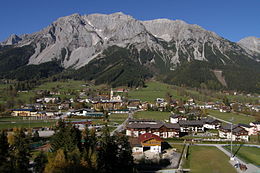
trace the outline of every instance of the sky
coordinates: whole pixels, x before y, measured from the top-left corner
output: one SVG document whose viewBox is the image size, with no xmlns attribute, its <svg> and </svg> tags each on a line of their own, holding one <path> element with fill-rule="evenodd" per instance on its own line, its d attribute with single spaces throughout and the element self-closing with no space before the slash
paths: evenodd
<svg viewBox="0 0 260 173">
<path fill-rule="evenodd" d="M 260 38 L 260 0 L 41 0 L 3 0 L 0 4 L 0 41 L 5 40 L 9 35 L 14 34 L 20 35 L 26 33 L 32 33 L 40 30 L 47 26 L 60 17 L 66 16 L 74 13 L 78 13 L 82 15 L 96 13 L 111 14 L 109 13 L 120 12 L 130 15 L 139 20 L 148 20 L 162 18 L 166 18 L 174 20 L 179 19 L 191 24 L 197 24 L 208 30 L 216 32 L 219 35 L 231 41 L 236 42 L 245 37 L 250 36 L 255 36 Z"/>
</svg>

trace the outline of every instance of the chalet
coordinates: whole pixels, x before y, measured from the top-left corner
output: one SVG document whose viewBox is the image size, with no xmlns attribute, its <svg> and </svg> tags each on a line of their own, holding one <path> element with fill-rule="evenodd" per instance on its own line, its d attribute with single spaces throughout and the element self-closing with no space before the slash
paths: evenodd
<svg viewBox="0 0 260 173">
<path fill-rule="evenodd" d="M 132 153 L 135 154 L 139 154 L 143 153 L 143 148 L 140 141 L 138 137 L 129 137 L 129 142 L 132 149 Z"/>
<path fill-rule="evenodd" d="M 221 125 L 221 121 L 218 120 L 213 118 L 205 118 L 207 119 L 203 119 L 204 123 L 204 125 L 203 125 L 205 129 L 219 129 Z"/>
<path fill-rule="evenodd" d="M 142 134 L 147 133 L 151 133 L 160 136 L 161 138 L 165 138 L 178 137 L 179 135 L 179 128 L 180 128 L 178 124 L 165 123 L 160 121 L 150 120 L 142 120 L 132 119 L 130 120 L 129 120 L 126 126 L 126 134 L 127 136 L 138 137 Z"/>
<path fill-rule="evenodd" d="M 149 151 L 157 153 L 161 153 L 161 147 L 162 139 L 158 136 L 154 134 L 150 133 L 145 133 L 141 135 L 140 134 L 139 139 L 140 141 L 144 152 L 145 151 Z"/>
<path fill-rule="evenodd" d="M 247 141 L 249 140 L 248 131 L 238 125 L 233 125 L 232 128 L 232 136 L 231 133 L 231 125 L 229 124 L 225 125 L 224 125 L 220 127 L 219 132 L 219 137 L 222 138 L 238 141 Z"/>
<path fill-rule="evenodd" d="M 248 135 L 251 136 L 252 135 L 256 135 L 257 134 L 256 129 L 255 127 L 247 124 L 238 123 L 240 124 L 237 125 L 243 128 L 247 131 L 248 131 Z"/>
<path fill-rule="evenodd" d="M 187 120 L 187 117 L 183 115 L 177 114 L 171 114 L 169 118 L 169 122 L 172 123 L 177 123 L 181 120 Z"/>
<path fill-rule="evenodd" d="M 250 126 L 254 126 L 256 131 L 256 132 L 260 132 L 260 121 L 254 121 L 256 122 L 252 122 L 251 121 Z"/>
<path fill-rule="evenodd" d="M 180 132 L 204 132 L 204 122 L 201 120 L 180 120 L 179 123 L 180 128 Z"/>
</svg>

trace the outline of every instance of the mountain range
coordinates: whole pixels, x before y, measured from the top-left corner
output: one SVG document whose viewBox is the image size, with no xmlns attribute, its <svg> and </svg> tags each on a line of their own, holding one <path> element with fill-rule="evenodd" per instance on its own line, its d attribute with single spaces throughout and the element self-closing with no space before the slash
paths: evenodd
<svg viewBox="0 0 260 173">
<path fill-rule="evenodd" d="M 107 14 L 95 14 L 85 15 L 73 14 L 69 16 L 59 18 L 48 26 L 40 31 L 30 34 L 16 35 L 12 35 L 5 41 L 0 44 L 0 77 L 21 80 L 39 79 L 54 76 L 60 78 L 68 78 L 92 80 L 97 84 L 106 83 L 116 86 L 120 85 L 135 86 L 143 85 L 144 80 L 150 78 L 155 78 L 169 83 L 194 87 L 206 87 L 212 89 L 229 89 L 259 92 L 260 84 L 260 39 L 255 37 L 247 37 L 235 43 L 219 36 L 215 32 L 208 31 L 197 25 L 187 23 L 181 20 L 158 19 L 154 20 L 144 21 L 137 20 L 130 16 L 122 13 Z"/>
</svg>

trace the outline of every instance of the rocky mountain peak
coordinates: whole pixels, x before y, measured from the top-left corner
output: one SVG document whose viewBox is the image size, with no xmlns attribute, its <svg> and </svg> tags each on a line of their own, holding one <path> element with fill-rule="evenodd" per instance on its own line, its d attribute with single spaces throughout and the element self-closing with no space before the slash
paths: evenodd
<svg viewBox="0 0 260 173">
<path fill-rule="evenodd" d="M 237 42 L 239 45 L 254 52 L 256 52 L 260 54 L 260 38 L 254 37 L 255 36 L 252 36 L 244 38 Z"/>
<path fill-rule="evenodd" d="M 233 51 L 240 51 L 243 55 L 252 56 L 252 51 L 244 51 L 250 49 L 243 45 L 243 48 L 219 36 L 215 32 L 208 31 L 197 25 L 187 23 L 181 20 L 160 19 L 145 21 L 139 21 L 132 17 L 121 12 L 110 14 L 99 14 L 81 15 L 76 13 L 71 15 L 59 18 L 47 27 L 36 33 L 23 35 L 20 37 L 13 35 L 1 44 L 6 45 L 14 45 L 20 47 L 31 44 L 35 49 L 34 53 L 29 60 L 29 64 L 39 64 L 50 61 L 57 60 L 61 60 L 62 66 L 66 68 L 71 67 L 77 69 L 87 64 L 95 58 L 102 55 L 103 51 L 112 46 L 116 46 L 124 48 L 128 48 L 131 44 L 139 53 L 142 50 L 153 52 L 159 56 L 163 62 L 171 67 L 179 63 L 181 58 L 190 61 L 193 59 L 204 61 L 208 61 L 213 56 L 224 64 L 231 59 L 226 52 Z M 148 58 L 150 62 L 155 62 L 154 55 Z M 139 58 L 140 64 L 144 63 Z"/>
<path fill-rule="evenodd" d="M 3 43 L 0 44 L 5 45 L 12 45 L 17 43 L 22 40 L 21 39 L 21 38 L 15 34 L 10 35 Z"/>
</svg>

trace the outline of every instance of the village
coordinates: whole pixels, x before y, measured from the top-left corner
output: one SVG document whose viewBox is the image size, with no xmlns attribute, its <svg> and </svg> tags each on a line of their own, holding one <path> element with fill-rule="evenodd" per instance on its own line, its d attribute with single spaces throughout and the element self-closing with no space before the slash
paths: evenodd
<svg viewBox="0 0 260 173">
<path fill-rule="evenodd" d="M 220 102 L 199 102 L 192 98 L 187 99 L 186 101 L 175 99 L 170 96 L 167 98 L 156 98 L 153 102 L 143 101 L 141 99 L 129 98 L 127 97 L 129 89 L 125 88 L 109 88 L 111 89 L 101 90 L 88 96 L 87 92 L 80 91 L 78 98 L 74 98 L 60 99 L 60 91 L 36 91 L 44 97 L 35 98 L 35 103 L 22 105 L 17 109 L 12 109 L 12 117 L 21 117 L 25 120 L 30 120 L 31 125 L 38 120 L 51 121 L 55 122 L 59 119 L 63 119 L 67 123 L 72 124 L 81 130 L 86 128 L 95 130 L 97 134 L 104 127 L 109 127 L 111 135 L 120 133 L 128 136 L 135 162 L 140 164 L 147 163 L 147 161 L 159 164 L 161 159 L 169 162 L 164 166 L 168 169 L 182 169 L 183 162 L 182 158 L 186 150 L 186 144 L 196 144 L 211 143 L 226 144 L 230 143 L 241 144 L 252 143 L 251 139 L 256 139 L 260 132 L 260 121 L 257 121 L 253 116 L 249 115 L 251 121 L 246 123 L 233 120 L 238 116 L 246 116 L 235 112 L 240 112 L 245 109 L 259 114 L 259 105 L 235 103 L 226 101 Z M 33 127 L 41 136 L 46 137 L 50 136 L 54 133 L 51 127 Z M 216 116 L 218 112 L 221 113 L 234 115 L 236 116 L 230 116 L 224 119 Z M 184 147 L 180 149 L 173 144 L 177 141 L 182 143 Z M 171 144 L 173 147 L 168 148 Z"/>
</svg>

